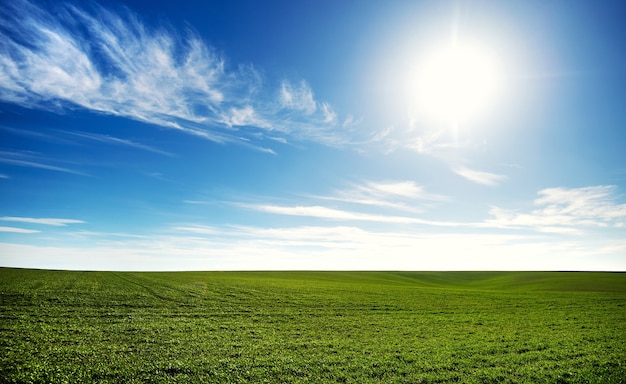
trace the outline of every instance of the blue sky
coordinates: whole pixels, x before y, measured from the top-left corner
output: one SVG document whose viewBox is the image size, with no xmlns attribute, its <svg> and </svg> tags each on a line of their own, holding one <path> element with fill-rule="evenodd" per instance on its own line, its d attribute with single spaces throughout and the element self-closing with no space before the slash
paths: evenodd
<svg viewBox="0 0 626 384">
<path fill-rule="evenodd" d="M 625 7 L 620 2 L 546 1 L 503 2 L 495 1 L 230 1 L 178 2 L 162 1 L 42 2 L 16 0 L 0 9 L 0 266 L 108 270 L 380 269 L 390 270 L 626 270 L 626 128 Z"/>
</svg>

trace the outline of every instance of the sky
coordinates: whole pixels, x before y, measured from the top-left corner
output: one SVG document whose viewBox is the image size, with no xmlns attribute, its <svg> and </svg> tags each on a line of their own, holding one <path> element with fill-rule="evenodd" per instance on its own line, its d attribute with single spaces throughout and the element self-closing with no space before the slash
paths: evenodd
<svg viewBox="0 0 626 384">
<path fill-rule="evenodd" d="M 0 266 L 81 270 L 569 270 L 626 271 L 626 38 L 626 5 L 619 1 L 333 1 L 243 0 L 183 2 L 152 0 L 77 2 L 14 0 L 0 6 Z"/>
</svg>

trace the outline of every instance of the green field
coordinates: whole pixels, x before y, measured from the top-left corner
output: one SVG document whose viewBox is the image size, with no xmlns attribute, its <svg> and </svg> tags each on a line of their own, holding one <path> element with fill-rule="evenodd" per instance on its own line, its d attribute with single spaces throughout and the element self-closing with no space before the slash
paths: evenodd
<svg viewBox="0 0 626 384">
<path fill-rule="evenodd" d="M 0 268 L 0 381 L 9 383 L 122 382 L 288 383 L 292 382 L 407 383 L 626 383 L 626 273 L 506 272 L 174 272 L 77 272 Z"/>
</svg>

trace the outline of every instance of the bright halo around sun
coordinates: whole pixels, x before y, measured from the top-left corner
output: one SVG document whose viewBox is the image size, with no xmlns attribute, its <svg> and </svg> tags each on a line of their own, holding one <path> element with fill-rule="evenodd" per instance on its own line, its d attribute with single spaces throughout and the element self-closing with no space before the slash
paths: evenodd
<svg viewBox="0 0 626 384">
<path fill-rule="evenodd" d="M 456 129 L 463 126 L 484 115 L 488 109 L 494 106 L 500 86 L 501 79 L 495 58 L 487 50 L 474 44 L 456 42 L 433 52 L 420 63 L 411 85 L 413 112 L 426 121 L 446 124 Z"/>
</svg>

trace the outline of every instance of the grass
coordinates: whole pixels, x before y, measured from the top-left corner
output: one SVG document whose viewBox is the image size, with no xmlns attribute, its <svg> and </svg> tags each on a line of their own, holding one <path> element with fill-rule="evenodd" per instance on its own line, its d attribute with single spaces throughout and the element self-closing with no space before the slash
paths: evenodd
<svg viewBox="0 0 626 384">
<path fill-rule="evenodd" d="M 362 383 L 374 382 L 397 383 L 625 383 L 626 378 L 626 273 L 511 272 L 178 272 L 174 273 L 78 272 L 0 268 L 0 381 L 8 383 L 119 382 L 275 383 L 318 382 Z"/>
</svg>

